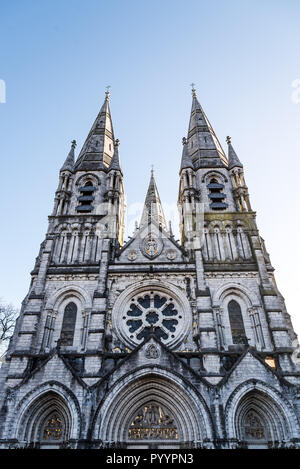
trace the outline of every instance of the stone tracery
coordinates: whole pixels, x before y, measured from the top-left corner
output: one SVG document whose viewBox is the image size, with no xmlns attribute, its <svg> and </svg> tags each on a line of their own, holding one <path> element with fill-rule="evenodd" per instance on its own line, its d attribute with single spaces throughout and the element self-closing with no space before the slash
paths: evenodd
<svg viewBox="0 0 300 469">
<path fill-rule="evenodd" d="M 123 319 L 126 323 L 131 338 L 138 341 L 142 341 L 143 339 L 147 339 L 152 330 L 156 336 L 166 342 L 170 338 L 174 338 L 174 333 L 176 332 L 177 326 L 181 321 L 182 317 L 175 308 L 174 300 L 153 291 L 148 294 L 131 299 L 130 308 L 126 313 Z"/>
<path fill-rule="evenodd" d="M 121 340 L 128 344 L 128 346 L 133 347 L 141 343 L 149 337 L 151 332 L 161 341 L 171 347 L 177 345 L 187 334 L 192 321 L 192 316 L 189 304 L 186 298 L 177 287 L 166 282 L 161 282 L 145 280 L 138 284 L 134 284 L 127 288 L 122 293 L 117 299 L 113 307 L 112 316 L 113 327 L 117 332 Z"/>
</svg>

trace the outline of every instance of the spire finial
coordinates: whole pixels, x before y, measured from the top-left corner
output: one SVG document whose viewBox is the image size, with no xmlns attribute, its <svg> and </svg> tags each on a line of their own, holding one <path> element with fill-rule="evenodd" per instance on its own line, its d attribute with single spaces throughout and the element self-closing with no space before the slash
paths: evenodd
<svg viewBox="0 0 300 469">
<path fill-rule="evenodd" d="M 232 137 L 228 136 L 226 137 L 226 141 L 228 145 L 231 144 L 231 138 Z"/>
<path fill-rule="evenodd" d="M 184 146 L 187 142 L 187 141 L 186 137 L 183 137 L 182 139 L 182 143 Z"/>
<path fill-rule="evenodd" d="M 195 85 L 193 82 L 190 86 L 192 87 L 192 95 L 193 97 L 197 97 L 195 86 Z"/>
<path fill-rule="evenodd" d="M 114 143 L 114 145 L 118 147 L 120 144 L 120 140 L 118 139 L 116 139 Z"/>
<path fill-rule="evenodd" d="M 154 176 L 154 166 L 152 163 L 151 168 L 151 176 Z"/>
<path fill-rule="evenodd" d="M 106 93 L 106 100 L 109 100 L 110 96 L 110 90 L 111 86 L 109 84 L 107 87 L 106 85 L 106 90 L 105 95 Z"/>
<path fill-rule="evenodd" d="M 71 144 L 71 148 L 74 149 L 75 149 L 75 148 L 77 144 L 76 140 L 74 140 L 76 139 L 72 140 Z"/>
</svg>

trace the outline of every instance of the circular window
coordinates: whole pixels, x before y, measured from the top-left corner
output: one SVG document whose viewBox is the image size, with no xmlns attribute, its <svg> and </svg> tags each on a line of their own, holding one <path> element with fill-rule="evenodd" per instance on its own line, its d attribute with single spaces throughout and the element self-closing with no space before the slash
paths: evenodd
<svg viewBox="0 0 300 469">
<path fill-rule="evenodd" d="M 176 291 L 171 292 L 164 289 L 155 287 L 157 288 L 140 288 L 137 290 L 129 289 L 133 292 L 125 291 L 120 296 L 114 305 L 112 317 L 114 327 L 119 336 L 130 346 L 135 346 L 140 344 L 148 338 L 151 333 L 168 346 L 176 346 L 178 342 L 184 338 L 190 326 L 191 316 L 188 303 L 186 298 L 181 298 Z"/>
<path fill-rule="evenodd" d="M 134 339 L 135 342 L 141 342 L 147 338 L 152 331 L 155 335 L 155 336 L 165 342 L 169 339 L 175 337 L 176 330 L 179 324 L 182 320 L 182 316 L 180 315 L 173 299 L 163 295 L 158 292 L 151 292 L 143 295 L 139 295 L 135 298 L 132 298 L 128 309 L 123 317 L 123 319 L 131 339 Z"/>
</svg>

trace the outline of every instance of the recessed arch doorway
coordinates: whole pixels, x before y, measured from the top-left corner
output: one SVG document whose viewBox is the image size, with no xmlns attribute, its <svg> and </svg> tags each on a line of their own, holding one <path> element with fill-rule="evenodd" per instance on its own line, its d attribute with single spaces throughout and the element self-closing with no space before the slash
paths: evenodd
<svg viewBox="0 0 300 469">
<path fill-rule="evenodd" d="M 121 380 L 111 391 L 102 406 L 98 409 L 94 429 L 94 439 L 103 441 L 107 444 L 116 444 L 129 449 L 140 448 L 150 448 L 167 449 L 200 446 L 205 441 L 212 441 L 212 426 L 209 412 L 201 398 L 192 388 L 188 389 L 174 379 L 154 373 L 145 375 L 133 378 L 126 384 Z"/>
</svg>

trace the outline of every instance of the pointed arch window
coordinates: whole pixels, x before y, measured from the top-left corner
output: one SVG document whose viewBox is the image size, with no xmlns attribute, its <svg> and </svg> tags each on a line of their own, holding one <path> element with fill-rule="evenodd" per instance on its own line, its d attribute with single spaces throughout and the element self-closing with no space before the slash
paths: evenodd
<svg viewBox="0 0 300 469">
<path fill-rule="evenodd" d="M 241 308 L 239 304 L 235 300 L 231 300 L 228 304 L 228 311 L 231 330 L 233 344 L 247 344 L 248 342 L 245 331 L 244 325 Z"/>
<path fill-rule="evenodd" d="M 77 307 L 75 303 L 71 302 L 65 307 L 63 320 L 60 339 L 60 345 L 65 346 L 72 346 L 73 344 L 75 328 L 77 313 Z"/>
</svg>

